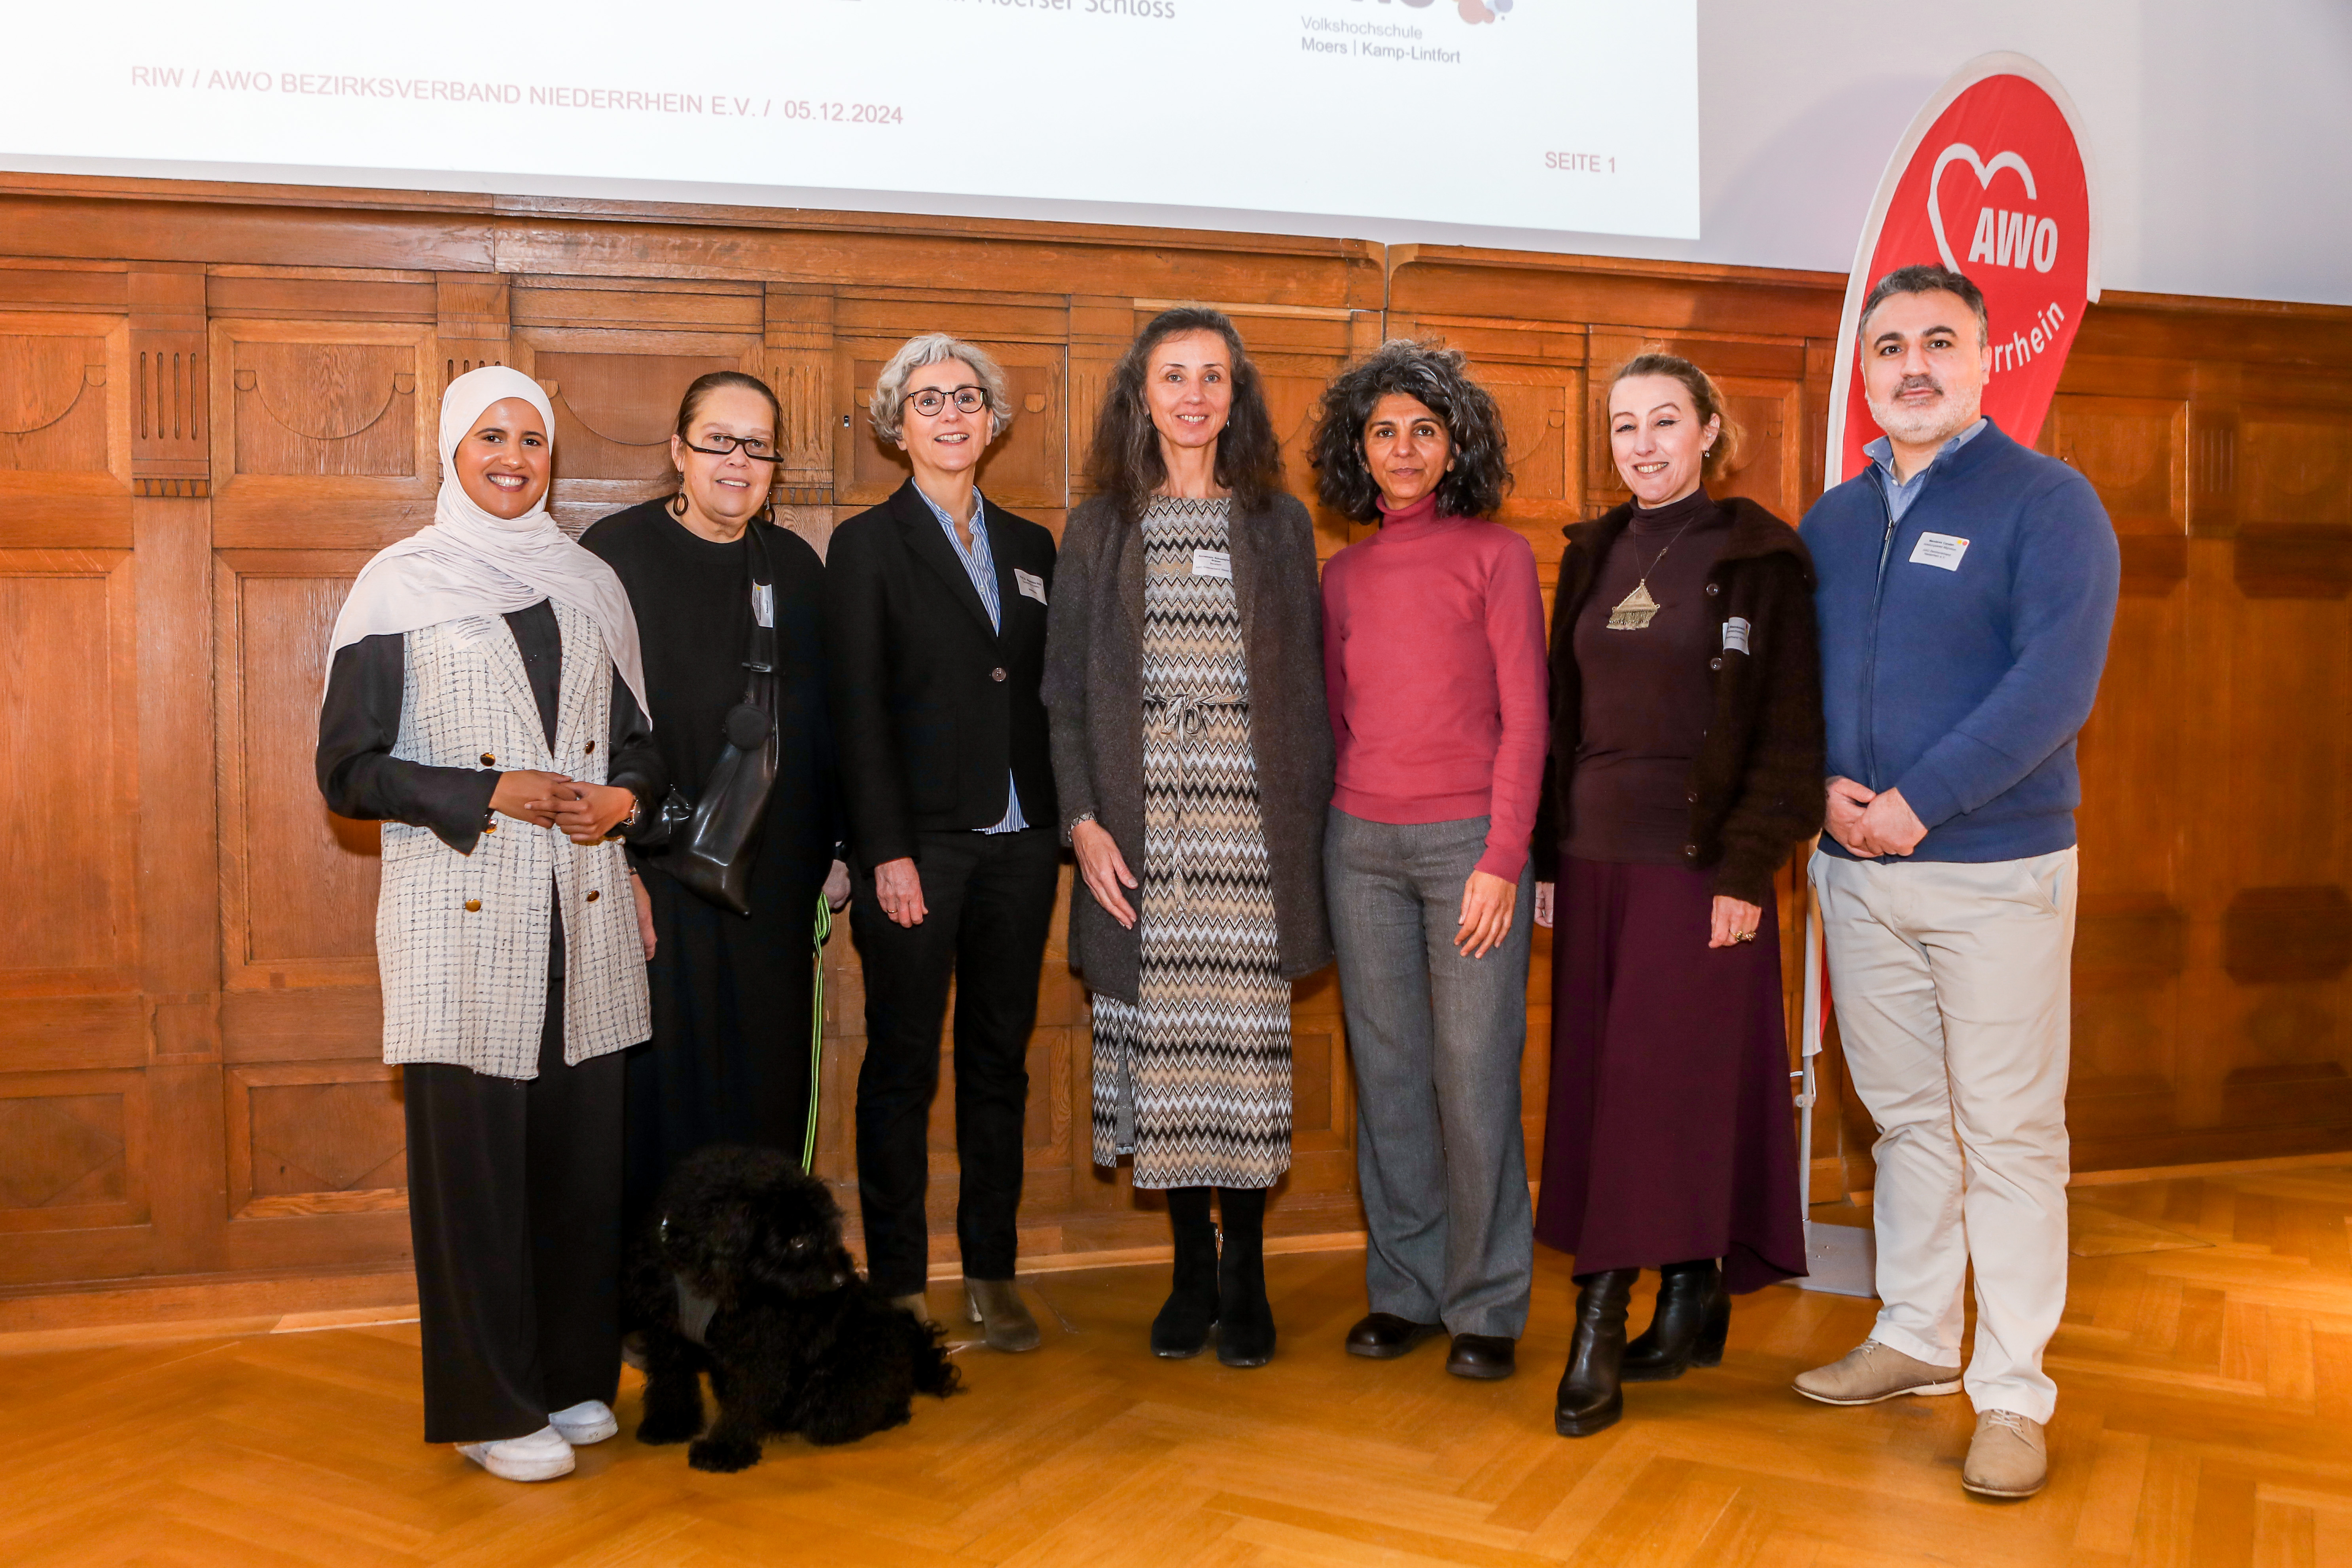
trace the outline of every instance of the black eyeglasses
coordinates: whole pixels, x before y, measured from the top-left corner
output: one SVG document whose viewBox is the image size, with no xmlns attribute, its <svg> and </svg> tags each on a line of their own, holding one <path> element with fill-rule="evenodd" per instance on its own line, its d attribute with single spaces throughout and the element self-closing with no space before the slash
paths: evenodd
<svg viewBox="0 0 2352 1568">
<path fill-rule="evenodd" d="M 967 384 L 944 391 L 934 388 L 927 388 L 902 398 L 901 406 L 910 405 L 926 417 L 938 416 L 951 398 L 956 408 L 965 414 L 977 414 L 988 405 L 984 388 Z"/>
<path fill-rule="evenodd" d="M 772 464 L 781 462 L 781 454 L 773 450 L 762 438 L 737 437 L 724 434 L 714 434 L 709 438 L 719 444 L 714 447 L 700 447 L 690 441 L 684 442 L 689 450 L 714 457 L 724 458 L 739 451 L 748 459 Z"/>
</svg>

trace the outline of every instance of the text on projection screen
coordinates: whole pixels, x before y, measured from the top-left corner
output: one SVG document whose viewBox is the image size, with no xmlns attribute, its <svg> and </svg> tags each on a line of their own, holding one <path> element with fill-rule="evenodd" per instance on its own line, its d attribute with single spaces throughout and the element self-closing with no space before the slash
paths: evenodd
<svg viewBox="0 0 2352 1568">
<path fill-rule="evenodd" d="M 1584 0 L 777 0 L 761 6 L 646 7 L 638 0 L 593 0 L 521 10 L 428 0 L 383 8 L 245 0 L 216 6 L 111 0 L 100 7 L 26 7 L 13 18 L 0 109 L 0 155 L 303 170 L 405 171 L 1040 198 L 1684 237 L 1697 236 L 1696 0 L 1612 6 Z M 107 47 L 92 47 L 91 20 L 102 13 Z"/>
</svg>

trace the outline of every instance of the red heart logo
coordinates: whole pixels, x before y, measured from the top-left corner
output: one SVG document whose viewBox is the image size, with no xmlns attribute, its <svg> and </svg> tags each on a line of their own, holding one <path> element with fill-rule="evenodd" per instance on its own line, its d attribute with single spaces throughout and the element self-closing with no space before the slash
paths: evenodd
<svg viewBox="0 0 2352 1568">
<path fill-rule="evenodd" d="M 2033 175 L 2021 156 L 2013 151 L 1998 153 L 1989 161 L 1983 160 L 1970 145 L 1956 142 L 1945 148 L 1935 161 L 1927 184 L 1927 211 L 1934 239 L 1945 268 L 1956 272 L 1963 270 L 1949 247 L 1939 209 L 1939 184 L 1946 168 L 1954 162 L 1966 162 L 1976 173 L 1981 188 L 1989 189 L 1991 176 L 2004 168 L 2014 169 L 2023 181 L 2028 200 L 2039 199 Z"/>
</svg>

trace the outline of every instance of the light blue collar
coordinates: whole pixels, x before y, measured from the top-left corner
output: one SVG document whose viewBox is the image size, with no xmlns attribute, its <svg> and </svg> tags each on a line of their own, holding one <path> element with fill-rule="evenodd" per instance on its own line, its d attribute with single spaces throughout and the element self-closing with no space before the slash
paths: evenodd
<svg viewBox="0 0 2352 1568">
<path fill-rule="evenodd" d="M 959 527 L 952 516 L 917 485 L 912 487 L 940 525 L 949 531 L 951 541 L 957 542 L 960 552 L 961 547 L 957 538 Z M 985 500 L 975 487 L 973 490 L 973 514 L 969 526 L 976 543 L 985 539 Z"/>
<path fill-rule="evenodd" d="M 1935 458 L 1916 471 L 1906 480 L 1897 478 L 1894 468 L 1891 439 L 1884 435 L 1865 445 L 1864 452 L 1882 471 L 1887 482 L 1900 488 L 1907 489 L 1916 484 L 1937 464 L 1972 440 L 1986 428 L 1990 421 L 1980 415 L 1976 421 L 1946 441 L 1938 449 Z"/>
</svg>

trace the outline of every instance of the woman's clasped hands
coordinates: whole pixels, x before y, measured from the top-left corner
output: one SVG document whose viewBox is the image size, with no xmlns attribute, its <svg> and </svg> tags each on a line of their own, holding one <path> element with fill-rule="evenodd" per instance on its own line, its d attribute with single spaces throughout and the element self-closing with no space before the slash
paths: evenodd
<svg viewBox="0 0 2352 1568">
<path fill-rule="evenodd" d="M 587 783 L 547 771 L 518 770 L 501 773 L 489 803 L 492 811 L 537 826 L 555 826 L 578 845 L 593 845 L 608 837 L 635 806 L 635 795 L 625 787 Z"/>
</svg>

